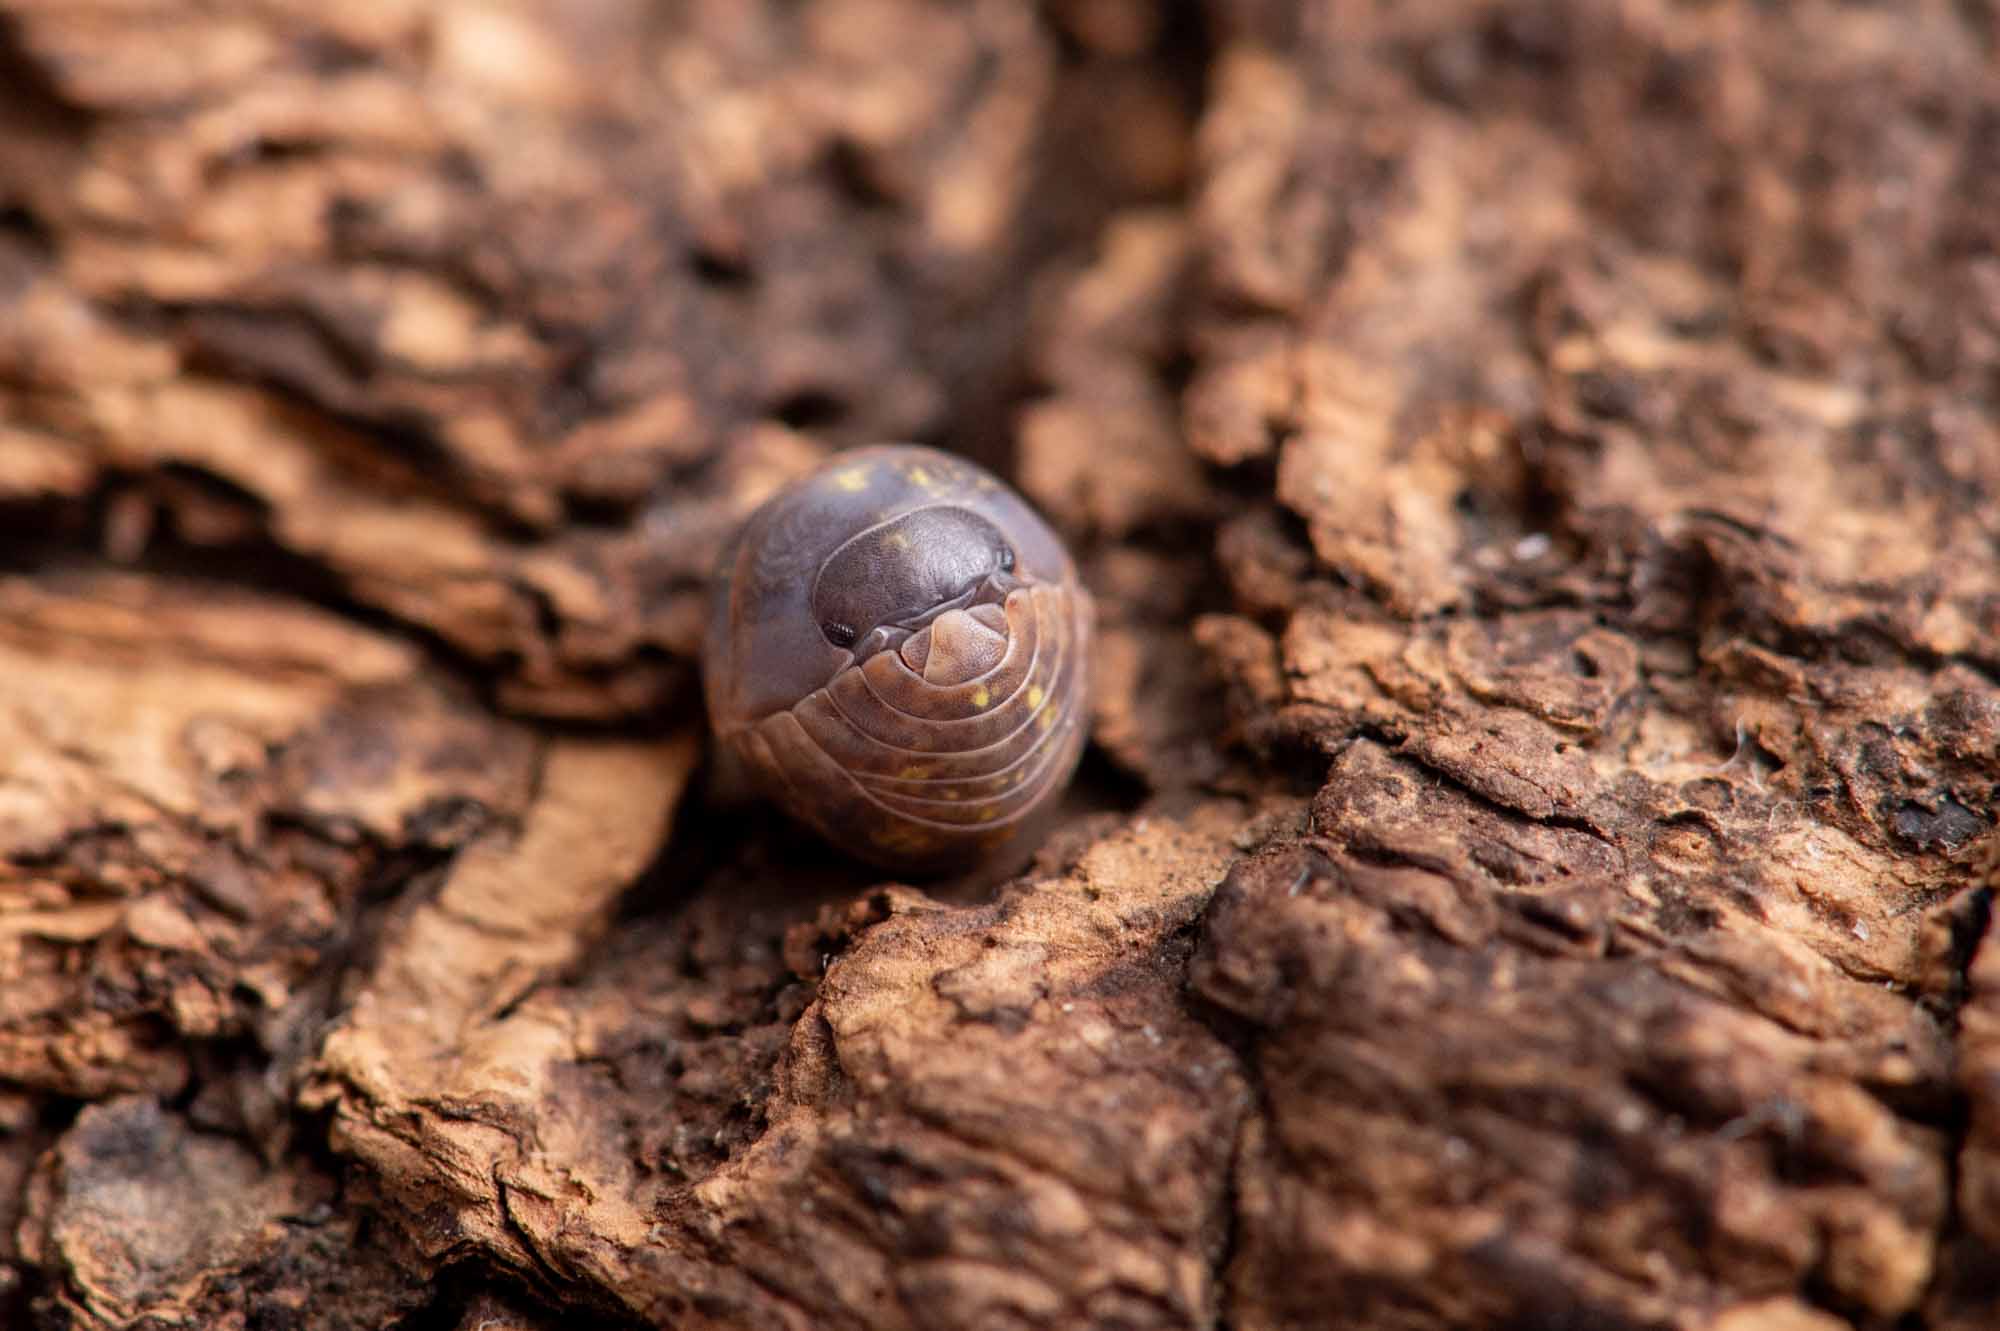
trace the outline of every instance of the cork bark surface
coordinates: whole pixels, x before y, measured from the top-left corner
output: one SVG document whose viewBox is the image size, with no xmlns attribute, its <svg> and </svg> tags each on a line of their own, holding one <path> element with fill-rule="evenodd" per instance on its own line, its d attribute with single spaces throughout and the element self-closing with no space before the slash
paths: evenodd
<svg viewBox="0 0 2000 1331">
<path fill-rule="evenodd" d="M 2000 11 L 1990 1 L 1674 0 L 686 0 L 0 0 L 0 1325 L 63 1331 L 683 1329 L 1973 1331 L 2000 1325 Z M 1030 870 L 1003 883 L 889 881 L 723 792 L 707 760 L 696 667 L 713 555 L 761 499 L 840 448 L 898 439 L 959 449 L 1008 475 L 1069 539 L 1100 608 L 1089 755 Z"/>
</svg>

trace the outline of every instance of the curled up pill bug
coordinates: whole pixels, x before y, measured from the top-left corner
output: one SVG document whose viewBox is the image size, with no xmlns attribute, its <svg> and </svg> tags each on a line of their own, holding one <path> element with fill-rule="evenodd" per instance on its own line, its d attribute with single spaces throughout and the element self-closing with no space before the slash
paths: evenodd
<svg viewBox="0 0 2000 1331">
<path fill-rule="evenodd" d="M 970 867 L 1033 846 L 1075 769 L 1084 744 L 1093 605 L 1058 537 L 1016 492 L 974 464 L 927 447 L 883 446 L 841 453 L 758 508 L 723 552 L 713 592 L 702 672 L 710 720 L 718 743 L 767 796 L 834 845 L 885 868 L 926 874 Z"/>
</svg>

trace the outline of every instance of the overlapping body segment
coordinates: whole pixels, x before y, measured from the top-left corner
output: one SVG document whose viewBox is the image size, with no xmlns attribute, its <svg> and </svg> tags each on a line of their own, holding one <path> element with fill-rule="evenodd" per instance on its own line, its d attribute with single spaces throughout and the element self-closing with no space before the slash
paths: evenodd
<svg viewBox="0 0 2000 1331">
<path fill-rule="evenodd" d="M 735 751 L 769 794 L 835 844 L 885 866 L 922 872 L 967 865 L 1032 841 L 1070 778 L 1084 744 L 1092 606 L 1061 543 L 1025 502 L 986 472 L 931 449 L 878 447 L 844 455 L 759 510 L 725 558 L 715 597 L 707 662 L 709 708 L 718 738 Z"/>
</svg>

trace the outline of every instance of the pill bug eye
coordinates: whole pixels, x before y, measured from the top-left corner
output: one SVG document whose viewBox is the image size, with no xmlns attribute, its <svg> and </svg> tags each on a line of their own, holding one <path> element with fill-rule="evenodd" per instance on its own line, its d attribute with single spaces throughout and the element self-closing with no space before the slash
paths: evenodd
<svg viewBox="0 0 2000 1331">
<path fill-rule="evenodd" d="M 821 625 L 822 632 L 829 642 L 837 647 L 846 648 L 853 645 L 857 637 L 856 630 L 850 626 L 829 620 Z"/>
<path fill-rule="evenodd" d="M 1010 573 L 1014 570 L 1016 563 L 1016 556 L 1011 546 L 1002 546 L 998 558 L 998 565 L 1001 571 Z"/>
</svg>

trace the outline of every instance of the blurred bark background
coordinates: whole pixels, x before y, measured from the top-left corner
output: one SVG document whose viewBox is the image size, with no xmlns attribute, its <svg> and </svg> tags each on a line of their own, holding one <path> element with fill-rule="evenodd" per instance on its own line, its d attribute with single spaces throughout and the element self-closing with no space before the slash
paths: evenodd
<svg viewBox="0 0 2000 1331">
<path fill-rule="evenodd" d="M 1991 1 L 1362 0 L 0 0 L 0 1325 L 57 1328 L 1427 1328 L 1992 1329 L 2000 1311 L 2000 13 Z M 1103 610 L 1092 751 L 1062 826 L 1028 875 L 983 898 L 876 881 L 759 813 L 707 806 L 695 665 L 707 562 L 742 515 L 835 447 L 890 438 L 953 446 L 1009 473 L 1073 540 Z"/>
</svg>

